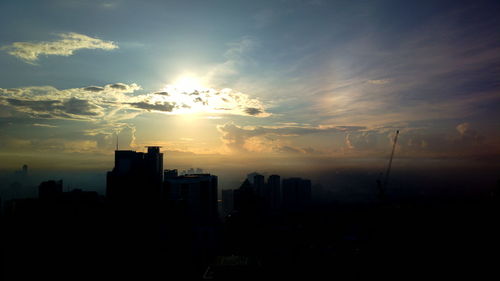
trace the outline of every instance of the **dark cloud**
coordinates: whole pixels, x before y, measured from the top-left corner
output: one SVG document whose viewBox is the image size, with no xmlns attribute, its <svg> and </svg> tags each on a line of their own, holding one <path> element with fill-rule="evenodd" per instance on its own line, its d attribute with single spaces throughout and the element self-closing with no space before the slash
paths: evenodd
<svg viewBox="0 0 500 281">
<path fill-rule="evenodd" d="M 275 151 L 285 153 L 295 153 L 293 154 L 303 153 L 303 151 L 297 148 L 290 146 L 279 146 L 274 149 Z"/>
<path fill-rule="evenodd" d="M 258 115 L 263 113 L 263 111 L 257 108 L 248 107 L 243 111 L 248 114 L 254 116 Z"/>
<path fill-rule="evenodd" d="M 79 116 L 86 117 L 99 115 L 98 107 L 92 104 L 87 100 L 71 98 L 64 101 L 54 100 L 44 100 L 40 101 L 32 100 L 7 99 L 7 102 L 11 105 L 18 108 L 24 108 L 24 111 L 39 118 L 54 118 L 56 117 L 72 119 Z"/>
<path fill-rule="evenodd" d="M 95 116 L 99 114 L 99 113 L 95 111 L 98 107 L 92 104 L 87 100 L 84 100 L 75 98 L 71 98 L 63 103 L 61 107 L 58 108 L 67 113 L 77 115 L 84 115 Z"/>
<path fill-rule="evenodd" d="M 196 97 L 194 100 L 194 102 L 199 102 L 203 104 L 204 105 L 208 105 L 208 102 L 204 100 L 200 97 Z"/>
<path fill-rule="evenodd" d="M 141 88 L 135 84 L 128 85 L 121 83 L 116 84 L 101 86 L 92 86 L 62 90 L 59 90 L 51 86 L 33 87 L 29 87 L 14 89 L 4 89 L 0 88 L 0 104 L 9 107 L 18 112 L 28 114 L 32 117 L 37 118 L 89 120 L 98 120 L 94 117 L 99 117 L 108 113 L 113 115 L 118 112 L 109 109 L 123 107 L 125 101 L 131 97 L 123 95 L 123 92 L 132 92 Z M 106 91 L 106 100 L 103 96 L 92 94 Z M 132 98 L 133 102 L 140 98 Z M 6 110 L 3 110 L 3 115 L 6 115 Z"/>
<path fill-rule="evenodd" d="M 47 100 L 37 101 L 29 100 L 11 99 L 7 99 L 7 102 L 11 105 L 17 107 L 21 107 L 28 108 L 34 111 L 41 111 L 45 112 L 54 110 L 56 105 L 61 103 L 57 100 Z"/>
<path fill-rule="evenodd" d="M 128 88 L 129 87 L 125 84 L 121 83 L 114 83 L 116 84 L 111 84 L 110 87 L 114 89 L 123 90 L 127 90 Z"/>
<path fill-rule="evenodd" d="M 103 87 L 95 86 L 90 86 L 85 88 L 84 89 L 84 90 L 92 92 L 99 92 L 104 90 L 104 88 Z"/>
<path fill-rule="evenodd" d="M 145 102 L 139 102 L 135 103 L 128 103 L 133 107 L 142 109 L 150 111 L 153 110 L 155 111 L 172 112 L 175 107 L 175 103 L 167 103 L 169 102 L 152 104 Z"/>
<path fill-rule="evenodd" d="M 156 92 L 153 94 L 158 95 L 169 96 L 169 93 L 164 91 L 162 92 Z"/>
</svg>

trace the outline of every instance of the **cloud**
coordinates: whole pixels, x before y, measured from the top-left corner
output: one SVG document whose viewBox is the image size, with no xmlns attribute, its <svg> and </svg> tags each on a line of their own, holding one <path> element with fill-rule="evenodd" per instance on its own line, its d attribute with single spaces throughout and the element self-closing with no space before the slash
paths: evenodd
<svg viewBox="0 0 500 281">
<path fill-rule="evenodd" d="M 8 89 L 0 88 L 0 106 L 3 112 L 9 112 L 8 118 L 16 117 L 18 121 L 28 118 L 38 122 L 26 121 L 34 127 L 57 127 L 38 121 L 42 119 L 65 120 L 67 121 L 55 121 L 58 128 L 53 130 L 54 135 L 45 139 L 31 135 L 23 147 L 32 151 L 55 151 L 97 153 L 111 152 L 116 144 L 117 134 L 121 149 L 135 149 L 135 131 L 134 118 L 148 112 L 167 114 L 204 114 L 208 118 L 221 118 L 221 116 L 234 115 L 247 116 L 252 118 L 269 116 L 261 102 L 245 94 L 229 89 L 216 90 L 211 88 L 198 90 L 196 94 L 170 88 L 150 93 L 140 93 L 141 87 L 136 84 L 114 83 L 105 85 L 96 85 L 79 88 L 60 89 L 50 86 L 39 86 Z M 70 123 L 71 119 L 86 122 Z"/>
<path fill-rule="evenodd" d="M 457 131 L 459 132 L 461 136 L 465 136 L 465 134 L 469 131 L 469 127 L 470 127 L 469 123 L 465 122 L 467 123 L 462 123 L 456 126 Z"/>
<path fill-rule="evenodd" d="M 386 125 L 398 122 L 411 122 L 450 119 L 461 120 L 486 113 L 500 104 L 498 76 L 498 66 L 500 61 L 499 40 L 496 23 L 490 19 L 473 19 L 465 25 L 462 20 L 465 15 L 475 17 L 473 13 L 463 12 L 444 13 L 425 21 L 406 32 L 398 32 L 397 44 L 393 44 L 394 37 L 386 32 L 373 31 L 350 36 L 347 40 L 333 44 L 322 41 L 309 43 L 314 47 L 314 52 L 301 53 L 303 60 L 296 59 L 290 74 L 296 77 L 290 84 L 277 86 L 273 92 L 286 91 L 286 105 L 282 103 L 274 110 L 296 116 L 308 122 L 325 123 L 348 123 L 372 127 Z"/>
<path fill-rule="evenodd" d="M 466 144 L 471 145 L 478 145 L 482 144 L 485 140 L 485 137 L 478 132 L 478 131 L 474 129 L 473 130 L 471 125 L 467 122 L 460 124 L 456 126 L 456 128 L 460 135 L 460 137 L 459 141 Z"/>
<path fill-rule="evenodd" d="M 160 110 L 170 112 L 174 114 L 204 113 L 211 114 L 236 115 L 259 117 L 267 117 L 272 115 L 266 111 L 264 106 L 261 101 L 248 95 L 228 88 L 219 90 L 214 88 L 201 88 L 190 92 L 186 92 L 178 88 L 174 85 L 167 85 L 163 91 L 151 94 L 146 97 L 147 103 L 155 107 L 159 105 L 168 105 L 168 110 Z"/>
<path fill-rule="evenodd" d="M 6 99 L 7 103 L 12 106 L 41 118 L 59 118 L 74 119 L 85 118 L 85 116 L 100 116 L 99 107 L 91 103 L 87 100 L 82 100 L 74 98 L 70 98 L 65 100 L 28 100 L 10 99 Z"/>
<path fill-rule="evenodd" d="M 204 80 L 209 81 L 217 85 L 225 84 L 228 78 L 236 76 L 245 65 L 253 64 L 254 61 L 250 55 L 260 44 L 258 40 L 249 36 L 245 36 L 239 40 L 228 44 L 228 48 L 224 54 L 224 62 L 214 65 L 209 72 L 205 75 Z"/>
<path fill-rule="evenodd" d="M 432 127 L 413 128 L 409 128 L 401 130 L 398 140 L 396 152 L 397 157 L 426 158 L 475 157 L 479 156 L 498 155 L 500 152 L 498 145 L 499 140 L 498 136 L 492 136 L 486 137 L 477 130 L 473 129 L 470 123 L 466 122 L 453 126 L 446 127 L 436 132 Z M 372 130 L 370 135 L 365 135 L 368 139 L 364 139 L 360 142 L 360 146 L 353 146 L 350 150 L 366 153 L 364 145 L 369 144 L 370 138 L 372 141 L 370 146 L 374 149 L 389 155 L 392 142 L 394 138 L 394 131 L 382 130 Z M 356 141 L 363 137 L 357 136 Z"/>
<path fill-rule="evenodd" d="M 88 86 L 90 87 L 85 87 L 84 90 L 94 92 L 99 92 L 104 90 L 104 88 L 103 87 L 95 86 Z"/>
<path fill-rule="evenodd" d="M 92 86 L 60 90 L 50 86 L 29 87 L 10 89 L 0 88 L 0 104 L 21 113 L 25 113 L 35 118 L 84 120 L 93 121 L 105 120 L 114 122 L 133 118 L 142 112 L 150 111 L 174 114 L 189 114 L 196 113 L 250 116 L 255 117 L 266 117 L 272 115 L 266 111 L 262 102 L 245 94 L 229 89 L 218 90 L 211 88 L 200 89 L 193 92 L 185 92 L 169 85 L 163 91 L 141 94 L 134 93 L 142 88 L 136 84 L 115 83 L 102 86 Z"/>
<path fill-rule="evenodd" d="M 344 133 L 366 129 L 364 127 L 352 126 L 331 126 L 327 125 L 319 126 L 280 126 L 270 127 L 260 126 L 248 128 L 249 127 L 241 127 L 232 123 L 225 123 L 227 124 L 217 126 L 217 128 L 222 135 L 221 138 L 222 142 L 232 151 L 248 152 L 249 151 L 266 151 L 283 152 L 300 151 L 304 153 L 310 152 L 312 149 L 302 149 L 294 147 L 290 144 L 286 143 L 285 138 L 302 136 L 319 133 Z"/>
<path fill-rule="evenodd" d="M 264 113 L 259 109 L 257 108 L 247 107 L 244 111 L 249 115 L 255 116 Z"/>
<path fill-rule="evenodd" d="M 377 134 L 374 132 L 361 132 L 363 133 L 353 134 L 346 134 L 345 139 L 345 143 L 348 149 L 363 150 L 374 150 L 378 149 L 378 141 Z"/>
<path fill-rule="evenodd" d="M 8 107 L 19 113 L 24 113 L 34 118 L 57 119 L 66 119 L 96 121 L 103 120 L 119 120 L 122 118 L 116 118 L 120 110 L 127 107 L 123 102 L 130 102 L 134 101 L 134 97 L 126 95 L 140 89 L 137 84 L 123 85 L 119 88 L 113 87 L 113 85 L 97 86 L 93 86 L 81 88 L 73 88 L 60 90 L 50 86 L 43 86 L 27 87 L 12 89 L 6 89 L 0 88 L 0 104 Z"/>
<path fill-rule="evenodd" d="M 55 128 L 56 128 L 59 126 L 47 124 L 35 123 L 33 123 L 32 126 L 39 127 Z"/>
<path fill-rule="evenodd" d="M 81 49 L 93 49 L 112 50 L 119 47 L 112 41 L 105 41 L 97 38 L 93 38 L 86 35 L 70 32 L 72 33 L 61 33 L 57 35 L 62 39 L 54 41 L 30 42 L 15 42 L 10 45 L 2 47 L 2 49 L 7 51 L 7 53 L 20 59 L 28 63 L 34 64 L 42 55 L 49 56 L 49 55 L 64 56 L 68 56 L 73 55 L 74 52 Z"/>
<path fill-rule="evenodd" d="M 150 111 L 152 110 L 157 111 L 168 112 L 172 112 L 175 107 L 175 103 L 163 102 L 158 102 L 151 104 L 152 103 L 142 102 L 137 102 L 135 103 L 130 103 L 130 105 L 136 108 L 138 108 Z"/>
<path fill-rule="evenodd" d="M 368 83 L 378 85 L 383 85 L 388 83 L 391 81 L 388 79 L 380 79 L 376 80 L 368 80 Z"/>
<path fill-rule="evenodd" d="M 128 86 L 128 85 L 121 83 L 117 83 L 109 85 L 111 88 L 121 90 L 127 90 Z"/>
</svg>

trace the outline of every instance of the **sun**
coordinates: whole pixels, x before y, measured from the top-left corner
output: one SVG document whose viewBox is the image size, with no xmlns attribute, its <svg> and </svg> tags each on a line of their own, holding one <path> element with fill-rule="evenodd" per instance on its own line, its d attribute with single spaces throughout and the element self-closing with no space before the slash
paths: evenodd
<svg viewBox="0 0 500 281">
<path fill-rule="evenodd" d="M 193 92 L 196 90 L 201 91 L 204 87 L 202 84 L 200 79 L 194 76 L 189 75 L 185 75 L 178 78 L 173 84 L 174 87 L 178 90 L 184 92 Z"/>
</svg>

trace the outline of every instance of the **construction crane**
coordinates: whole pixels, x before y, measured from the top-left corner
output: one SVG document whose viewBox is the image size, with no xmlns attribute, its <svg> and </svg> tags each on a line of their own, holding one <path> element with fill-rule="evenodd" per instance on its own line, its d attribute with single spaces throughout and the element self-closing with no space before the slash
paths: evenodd
<svg viewBox="0 0 500 281">
<path fill-rule="evenodd" d="M 381 200 L 385 200 L 385 189 L 388 183 L 390 173 L 393 159 L 397 142 L 398 137 L 399 133 L 398 129 L 394 138 L 393 145 L 388 165 L 384 178 L 383 182 L 380 181 L 380 177 L 377 181 L 377 185 L 379 190 L 379 196 Z"/>
</svg>

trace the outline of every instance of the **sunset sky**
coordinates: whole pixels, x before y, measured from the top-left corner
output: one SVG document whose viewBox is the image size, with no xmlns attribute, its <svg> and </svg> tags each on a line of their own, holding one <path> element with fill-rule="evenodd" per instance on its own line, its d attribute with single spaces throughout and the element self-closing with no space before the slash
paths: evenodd
<svg viewBox="0 0 500 281">
<path fill-rule="evenodd" d="M 339 162 L 363 165 L 388 157 L 395 130 L 401 131 L 396 154 L 401 159 L 494 163 L 500 159 L 500 22 L 498 1 L 330 1 L 323 0 L 239 1 L 85 1 L 73 0 L 41 1 L 1 0 L 0 6 L 0 169 L 15 169 L 26 163 L 38 169 L 111 169 L 117 138 L 120 149 L 144 150 L 145 145 L 160 145 L 165 153 L 165 168 L 210 167 L 225 165 L 290 165 L 326 165 Z"/>
</svg>

